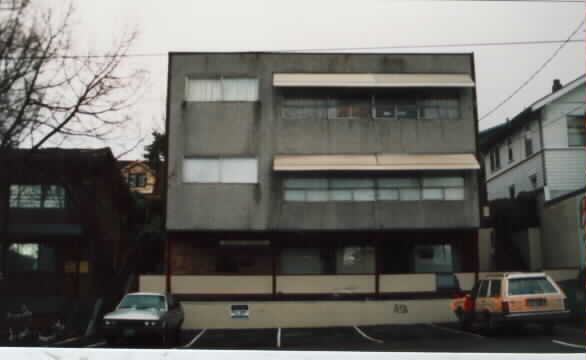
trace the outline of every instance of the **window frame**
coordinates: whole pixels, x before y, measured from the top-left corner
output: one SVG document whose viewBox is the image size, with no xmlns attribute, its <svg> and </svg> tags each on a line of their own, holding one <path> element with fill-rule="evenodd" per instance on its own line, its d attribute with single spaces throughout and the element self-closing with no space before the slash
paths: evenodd
<svg viewBox="0 0 586 360">
<path fill-rule="evenodd" d="M 259 162 L 258 157 L 245 157 L 184 157 L 182 164 L 182 184 L 239 184 L 243 185 L 246 184 L 253 185 L 259 183 Z M 222 174 L 222 162 L 234 161 L 235 160 L 243 160 L 254 161 L 254 180 L 244 181 L 224 181 Z M 194 161 L 211 162 L 217 170 L 217 176 L 213 178 L 201 180 L 202 179 L 194 179 L 188 180 L 186 172 L 186 161 Z"/>
<path fill-rule="evenodd" d="M 582 148 L 586 146 L 586 127 L 584 117 L 585 119 L 586 115 L 567 115 L 566 120 L 567 126 L 567 130 L 568 146 L 573 148 L 578 147 L 582 147 Z M 570 136 L 572 131 L 578 134 L 581 141 L 578 143 L 571 143 L 572 136 Z M 578 123 L 577 126 L 569 126 L 575 121 Z"/>
<path fill-rule="evenodd" d="M 334 203 L 347 202 L 355 203 L 360 202 L 398 201 L 402 202 L 413 201 L 466 201 L 466 178 L 463 174 L 459 174 L 428 176 L 430 175 L 377 176 L 352 177 L 320 176 L 319 177 L 289 176 L 283 177 L 281 183 L 281 200 L 287 202 L 330 202 Z M 432 187 L 425 187 L 424 183 L 426 179 L 440 179 L 455 178 L 461 180 L 462 185 L 439 185 Z M 343 179 L 357 181 L 361 180 L 370 181 L 370 187 L 352 186 L 345 187 L 341 186 L 334 186 L 334 183 Z M 423 194 L 426 189 L 439 189 L 442 194 L 442 199 L 425 199 Z M 319 186 L 298 186 L 288 185 L 288 183 L 304 179 L 322 182 Z M 351 191 L 351 199 L 336 200 L 332 194 L 337 191 L 345 191 Z M 463 194 L 462 198 L 452 199 L 448 199 L 446 195 L 448 190 L 454 189 L 461 189 Z M 312 191 L 320 191 L 325 193 L 327 197 L 320 200 L 310 200 L 308 194 Z M 369 190 L 373 192 L 373 196 L 368 199 L 356 199 L 356 191 Z M 396 191 L 397 197 L 392 199 L 381 196 L 381 192 Z M 405 198 L 404 191 L 417 191 L 417 199 Z M 391 180 L 410 180 L 401 185 L 399 181 L 395 184 L 384 184 L 384 180 Z M 298 194 L 295 196 L 290 196 L 294 193 Z M 301 192 L 304 196 L 299 196 Z"/>
<path fill-rule="evenodd" d="M 9 209 L 67 209 L 67 192 L 64 186 L 59 184 L 10 184 L 8 193 Z M 40 191 L 39 190 L 38 206 L 20 206 L 22 193 L 20 187 L 39 187 Z M 56 199 L 61 206 L 46 206 L 47 199 L 49 198 L 49 191 L 52 187 L 56 188 L 61 195 Z M 19 187 L 19 193 L 14 199 L 13 194 L 13 187 Z"/>
<path fill-rule="evenodd" d="M 187 76 L 185 82 L 185 102 L 212 103 L 218 102 L 221 103 L 260 102 L 260 81 L 258 77 L 242 75 L 242 76 L 236 75 L 232 76 L 204 77 Z M 225 88 L 226 86 L 226 82 L 232 80 L 251 80 L 255 81 L 255 95 L 253 100 L 247 99 L 236 99 L 225 100 L 226 92 Z M 190 82 L 192 81 L 215 81 L 219 82 L 220 88 L 220 100 L 194 100 L 191 94 L 191 89 Z"/>
</svg>

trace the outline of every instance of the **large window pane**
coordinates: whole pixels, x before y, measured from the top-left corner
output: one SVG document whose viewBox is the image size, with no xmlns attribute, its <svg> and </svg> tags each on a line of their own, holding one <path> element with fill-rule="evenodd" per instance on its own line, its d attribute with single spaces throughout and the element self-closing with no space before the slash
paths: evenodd
<svg viewBox="0 0 586 360">
<path fill-rule="evenodd" d="M 328 191 L 326 190 L 306 190 L 306 201 L 313 202 L 323 202 L 328 201 Z"/>
<path fill-rule="evenodd" d="M 381 178 L 377 180 L 377 184 L 379 188 L 400 188 L 419 187 L 419 179 L 415 178 Z"/>
<path fill-rule="evenodd" d="M 321 274 L 325 273 L 325 263 L 320 253 L 320 249 L 316 248 L 287 248 L 282 250 L 280 256 L 280 274 Z"/>
<path fill-rule="evenodd" d="M 223 80 L 223 101 L 258 101 L 258 80 L 249 78 L 227 78 Z"/>
<path fill-rule="evenodd" d="M 220 159 L 220 182 L 225 183 L 258 183 L 258 175 L 257 160 L 248 158 L 236 158 L 232 159 Z"/>
<path fill-rule="evenodd" d="M 41 185 L 10 185 L 10 207 L 15 208 L 42 208 L 42 189 Z"/>
<path fill-rule="evenodd" d="M 375 272 L 375 263 L 374 248 L 369 246 L 347 246 L 347 247 L 336 248 L 336 273 L 341 274 L 371 274 Z"/>
<path fill-rule="evenodd" d="M 258 80 L 251 78 L 228 78 L 224 79 L 188 79 L 186 89 L 186 101 L 203 102 L 238 101 L 257 101 L 259 96 L 258 93 Z"/>
<path fill-rule="evenodd" d="M 568 126 L 568 146 L 585 146 L 586 142 L 586 131 L 584 121 L 584 116 L 568 116 L 567 120 Z"/>
<path fill-rule="evenodd" d="M 10 272 L 27 272 L 39 270 L 39 244 L 33 243 L 27 243 L 23 244 L 11 244 L 8 249 L 7 256 L 7 270 Z"/>
<path fill-rule="evenodd" d="M 334 119 L 353 118 L 366 118 L 370 117 L 370 103 L 368 99 L 330 99 L 328 102 L 328 118 Z"/>
<path fill-rule="evenodd" d="M 285 188 L 290 189 L 328 189 L 328 180 L 324 178 L 287 178 L 284 182 Z"/>
<path fill-rule="evenodd" d="M 183 182 L 190 183 L 216 183 L 220 181 L 220 169 L 219 160 L 215 159 L 184 159 L 183 166 Z"/>
<path fill-rule="evenodd" d="M 464 200 L 465 196 L 465 193 L 463 188 L 448 188 L 444 190 L 445 198 L 445 200 Z"/>
<path fill-rule="evenodd" d="M 357 190 L 353 190 L 353 200 L 356 201 L 374 201 L 376 198 L 374 189 L 361 189 Z"/>
<path fill-rule="evenodd" d="M 534 278 L 529 278 L 509 279 L 509 287 L 508 291 L 509 295 L 518 295 L 537 294 L 556 293 L 557 291 L 550 282 L 546 278 L 542 277 L 538 277 Z"/>
<path fill-rule="evenodd" d="M 416 201 L 421 199 L 421 193 L 420 189 L 415 189 L 403 188 L 405 189 L 400 189 L 400 200 L 403 201 Z"/>
<path fill-rule="evenodd" d="M 331 188 L 342 188 L 361 189 L 359 188 L 366 189 L 374 189 L 374 180 L 369 178 L 357 179 L 343 179 L 330 179 L 329 183 Z"/>
<path fill-rule="evenodd" d="M 330 190 L 330 199 L 333 201 L 351 201 L 352 199 L 352 190 Z"/>
<path fill-rule="evenodd" d="M 444 196 L 441 188 L 426 188 L 424 189 L 423 190 L 423 199 L 426 200 L 442 200 Z"/>
<path fill-rule="evenodd" d="M 464 181 L 463 177 L 425 177 L 423 180 L 423 187 L 459 187 L 464 186 Z"/>
<path fill-rule="evenodd" d="M 45 191 L 43 203 L 43 208 L 65 208 L 65 193 L 64 188 L 60 186 L 51 185 L 45 187 Z"/>
<path fill-rule="evenodd" d="M 378 190 L 377 191 L 377 199 L 380 200 L 399 200 L 399 190 L 397 189 L 380 189 Z"/>
<path fill-rule="evenodd" d="M 284 195 L 285 202 L 286 201 L 305 201 L 305 191 L 303 190 L 285 190 Z"/>
<path fill-rule="evenodd" d="M 204 102 L 213 102 L 222 101 L 222 85 L 220 79 L 187 79 L 186 99 L 187 101 Z"/>
<path fill-rule="evenodd" d="M 450 245 L 419 245 L 414 247 L 414 256 L 415 272 L 453 272 L 454 270 L 453 266 L 452 249 Z"/>
</svg>

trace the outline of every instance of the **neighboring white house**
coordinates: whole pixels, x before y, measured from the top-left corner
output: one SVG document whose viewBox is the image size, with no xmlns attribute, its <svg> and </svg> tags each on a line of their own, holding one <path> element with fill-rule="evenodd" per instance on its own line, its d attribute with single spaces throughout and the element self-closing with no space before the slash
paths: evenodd
<svg viewBox="0 0 586 360">
<path fill-rule="evenodd" d="M 562 87 L 558 79 L 554 81 L 552 92 L 536 102 L 506 123 L 484 131 L 480 135 L 480 140 L 486 178 L 488 200 L 504 198 L 514 198 L 518 193 L 526 191 L 543 190 L 545 200 L 548 201 L 585 187 L 586 179 L 585 127 L 584 123 L 585 105 L 585 76 L 583 75 Z"/>
</svg>

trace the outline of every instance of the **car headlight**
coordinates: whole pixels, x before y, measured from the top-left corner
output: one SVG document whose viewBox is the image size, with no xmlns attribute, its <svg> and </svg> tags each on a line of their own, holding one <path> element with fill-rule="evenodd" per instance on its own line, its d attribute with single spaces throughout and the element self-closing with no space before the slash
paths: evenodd
<svg viewBox="0 0 586 360">
<path fill-rule="evenodd" d="M 114 321 L 110 320 L 105 320 L 104 323 L 106 326 L 112 326 L 116 323 Z"/>
<path fill-rule="evenodd" d="M 158 322 L 156 321 L 146 321 L 145 320 L 144 325 L 148 327 L 153 327 L 158 325 Z"/>
</svg>

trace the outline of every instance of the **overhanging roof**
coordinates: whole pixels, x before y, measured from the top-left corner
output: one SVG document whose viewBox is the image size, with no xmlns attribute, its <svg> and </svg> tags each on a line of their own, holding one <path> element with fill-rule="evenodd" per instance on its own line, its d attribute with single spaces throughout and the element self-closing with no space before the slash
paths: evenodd
<svg viewBox="0 0 586 360">
<path fill-rule="evenodd" d="M 481 168 L 474 154 L 363 154 L 361 155 L 281 155 L 275 156 L 273 163 L 273 169 L 276 171 L 390 171 L 423 170 L 475 170 Z"/>
<path fill-rule="evenodd" d="M 412 74 L 385 74 L 363 73 L 273 73 L 273 85 L 276 87 L 355 87 L 382 87 L 386 88 L 401 87 L 475 87 L 472 77 L 468 74 L 426 74 L 422 73 Z"/>
</svg>

